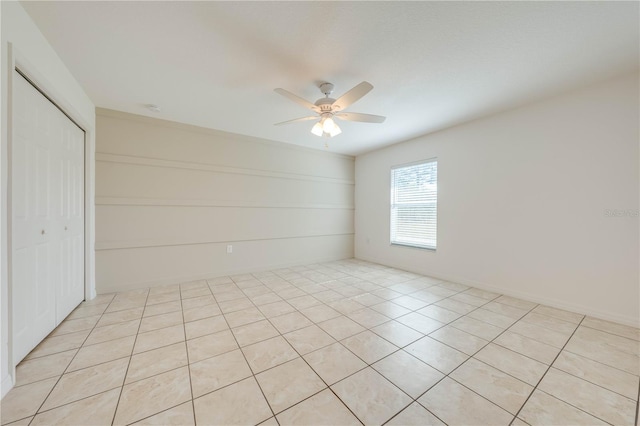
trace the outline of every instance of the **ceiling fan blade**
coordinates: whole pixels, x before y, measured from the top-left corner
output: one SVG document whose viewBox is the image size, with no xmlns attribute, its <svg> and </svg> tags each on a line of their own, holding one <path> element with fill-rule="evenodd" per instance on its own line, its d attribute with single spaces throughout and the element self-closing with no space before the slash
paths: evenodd
<svg viewBox="0 0 640 426">
<path fill-rule="evenodd" d="M 274 91 L 304 107 L 314 111 L 318 111 L 319 109 L 317 106 L 310 102 L 284 89 L 280 88 L 276 88 Z"/>
<path fill-rule="evenodd" d="M 382 116 L 368 114 L 358 113 L 344 112 L 336 113 L 335 116 L 343 120 L 350 121 L 362 122 L 373 123 L 381 123 L 385 121 L 386 117 Z"/>
<path fill-rule="evenodd" d="M 278 126 L 279 125 L 289 124 L 292 123 L 305 121 L 319 119 L 319 117 L 317 116 L 306 116 L 308 117 L 304 117 L 286 121 L 274 124 L 274 125 Z"/>
<path fill-rule="evenodd" d="M 338 111 L 346 108 L 360 99 L 373 89 L 373 87 L 369 82 L 363 81 L 337 99 L 332 105 L 333 109 Z"/>
</svg>

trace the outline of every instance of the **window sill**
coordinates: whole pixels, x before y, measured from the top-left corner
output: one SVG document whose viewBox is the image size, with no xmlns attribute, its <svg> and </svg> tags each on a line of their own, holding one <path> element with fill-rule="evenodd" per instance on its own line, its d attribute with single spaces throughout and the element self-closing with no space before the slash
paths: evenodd
<svg viewBox="0 0 640 426">
<path fill-rule="evenodd" d="M 420 246 L 407 244 L 397 243 L 392 243 L 394 242 L 390 243 L 390 246 L 395 246 L 409 248 L 413 249 L 424 250 L 432 252 L 436 252 L 436 248 L 434 247 L 430 247 Z"/>
</svg>

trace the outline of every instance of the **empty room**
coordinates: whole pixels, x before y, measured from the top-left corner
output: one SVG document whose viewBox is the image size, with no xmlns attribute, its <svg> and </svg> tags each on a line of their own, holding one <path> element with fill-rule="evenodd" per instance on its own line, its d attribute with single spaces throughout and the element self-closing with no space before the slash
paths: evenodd
<svg viewBox="0 0 640 426">
<path fill-rule="evenodd" d="M 0 308 L 0 425 L 510 425 L 638 425 L 640 378 L 640 2 L 232 1 L 6 1 L 0 1 Z"/>
</svg>

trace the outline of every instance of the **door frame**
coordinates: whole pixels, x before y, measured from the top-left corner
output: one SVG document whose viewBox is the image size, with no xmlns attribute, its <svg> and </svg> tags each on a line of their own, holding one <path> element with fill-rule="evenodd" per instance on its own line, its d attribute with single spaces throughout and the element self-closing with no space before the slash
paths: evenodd
<svg viewBox="0 0 640 426">
<path fill-rule="evenodd" d="M 95 133 L 94 124 L 85 118 L 73 105 L 59 88 L 53 84 L 10 43 L 8 43 L 7 80 L 7 112 L 6 147 L 1 148 L 6 149 L 2 166 L 3 170 L 0 178 L 5 182 L 2 186 L 5 191 L 3 202 L 2 214 L 6 220 L 6 226 L 2 230 L 6 236 L 2 242 L 2 263 L 6 265 L 6 270 L 1 279 L 7 283 L 7 303 L 8 313 L 7 330 L 2 330 L 8 334 L 6 359 L 2 361 L 8 368 L 12 384 L 2 384 L 2 396 L 15 384 L 15 362 L 13 352 L 13 335 L 12 248 L 12 172 L 13 104 L 14 70 L 18 71 L 38 90 L 84 131 L 84 286 L 85 300 L 90 300 L 96 297 L 95 282 L 95 207 L 94 203 L 95 195 Z"/>
</svg>

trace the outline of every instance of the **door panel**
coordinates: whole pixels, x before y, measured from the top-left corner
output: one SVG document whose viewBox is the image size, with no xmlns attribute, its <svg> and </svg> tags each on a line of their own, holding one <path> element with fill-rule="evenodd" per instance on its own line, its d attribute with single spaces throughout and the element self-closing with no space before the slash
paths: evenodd
<svg viewBox="0 0 640 426">
<path fill-rule="evenodd" d="M 35 247 L 35 262 L 32 266 L 35 271 L 35 319 L 37 323 L 44 321 L 49 322 L 49 316 L 52 309 L 51 304 L 51 300 L 47 297 L 50 293 L 51 281 L 52 258 L 51 253 L 51 242 L 45 242 Z"/>
<path fill-rule="evenodd" d="M 60 265 L 59 276 L 60 284 L 58 288 L 57 303 L 57 319 L 60 323 L 84 298 L 84 132 L 58 111 L 61 121 L 64 125 L 61 132 L 59 156 L 60 184 L 59 199 L 60 245 Z"/>
<path fill-rule="evenodd" d="M 13 278 L 16 282 L 25 284 L 13 286 L 13 298 L 14 302 L 28 300 L 34 296 L 32 291 L 36 286 L 32 284 L 35 280 L 34 275 L 34 269 L 29 267 L 29 260 L 32 256 L 29 252 L 29 248 L 22 248 L 13 251 L 12 264 Z M 28 338 L 26 335 L 30 329 L 30 320 L 31 313 L 29 307 L 14 303 L 13 308 L 13 334 L 14 346 Z"/>
<path fill-rule="evenodd" d="M 19 362 L 77 306 L 84 298 L 84 132 L 18 73 L 13 71 L 13 136 L 11 148 L 12 305 L 14 362 Z M 74 213 L 71 216 L 70 200 L 75 200 Z"/>
<path fill-rule="evenodd" d="M 19 75 L 15 75 L 14 97 L 21 100 L 14 104 L 14 137 L 12 147 L 12 191 L 12 202 L 14 198 L 18 203 L 12 203 L 12 281 L 14 328 L 14 352 L 17 361 L 23 357 L 43 338 L 55 327 L 55 286 L 50 273 L 51 250 L 50 215 L 51 209 L 49 192 L 50 188 L 47 176 L 50 171 L 50 140 L 47 134 L 50 127 L 47 119 L 46 106 L 38 97 L 39 93 L 25 80 Z"/>
</svg>

